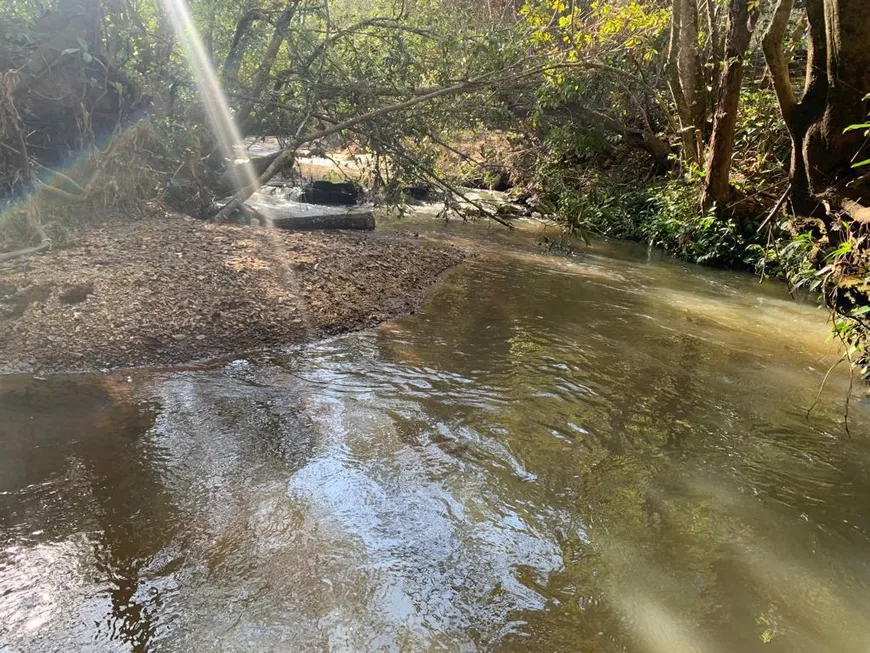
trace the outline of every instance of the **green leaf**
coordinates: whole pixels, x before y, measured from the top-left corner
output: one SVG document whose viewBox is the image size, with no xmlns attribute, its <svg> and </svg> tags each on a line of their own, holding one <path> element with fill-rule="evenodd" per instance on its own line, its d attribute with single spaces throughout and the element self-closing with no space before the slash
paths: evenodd
<svg viewBox="0 0 870 653">
<path fill-rule="evenodd" d="M 870 165 L 870 158 L 854 163 L 851 167 L 853 168 L 857 168 L 866 165 Z"/>
<path fill-rule="evenodd" d="M 860 124 L 854 124 L 849 126 L 844 129 L 844 133 L 861 129 L 866 129 L 870 128 L 870 123 L 862 123 Z"/>
<path fill-rule="evenodd" d="M 87 64 L 89 64 L 93 61 L 93 57 L 88 52 L 84 52 L 83 51 L 82 56 L 83 61 Z"/>
</svg>

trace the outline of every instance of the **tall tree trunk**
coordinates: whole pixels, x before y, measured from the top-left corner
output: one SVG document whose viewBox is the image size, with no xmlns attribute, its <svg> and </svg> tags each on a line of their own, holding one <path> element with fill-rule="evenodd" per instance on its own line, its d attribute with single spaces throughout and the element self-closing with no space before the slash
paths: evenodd
<svg viewBox="0 0 870 653">
<path fill-rule="evenodd" d="M 680 75 L 680 79 L 691 114 L 692 124 L 703 133 L 703 128 L 707 115 L 707 93 L 704 83 L 704 79 L 700 56 L 699 35 L 699 21 L 698 0 L 682 0 L 681 7 L 681 24 L 682 28 L 679 37 L 679 50 L 677 64 Z"/>
<path fill-rule="evenodd" d="M 805 151 L 805 163 L 811 191 L 815 194 L 821 193 L 836 181 L 851 174 L 851 164 L 866 141 L 861 131 L 843 132 L 849 125 L 866 121 L 868 104 L 864 98 L 870 91 L 870 8 L 865 0 L 811 0 L 806 6 L 822 4 L 824 15 L 824 34 L 826 38 L 827 52 L 825 69 L 816 73 L 827 77 L 824 113 L 807 128 Z"/>
<path fill-rule="evenodd" d="M 247 34 L 255 20 L 264 18 L 264 13 L 256 8 L 245 13 L 237 22 L 232 41 L 226 57 L 222 67 L 222 84 L 225 89 L 234 87 L 237 82 L 238 71 L 240 66 Z"/>
<path fill-rule="evenodd" d="M 852 176 L 851 164 L 866 146 L 862 131 L 843 133 L 849 125 L 865 121 L 867 114 L 867 101 L 863 99 L 870 91 L 870 16 L 865 0 L 809 0 L 805 2 L 809 28 L 809 47 L 804 94 L 798 102 L 791 85 L 785 58 L 782 52 L 782 42 L 795 0 L 780 0 L 764 41 L 765 56 L 771 73 L 781 110 L 790 133 L 793 147 L 790 171 L 792 205 L 796 213 L 807 215 L 818 213 L 822 207 L 821 196 L 844 180 Z"/>
<path fill-rule="evenodd" d="M 695 164 L 701 164 L 703 160 L 703 129 L 706 118 L 706 104 L 703 78 L 698 49 L 698 21 L 697 0 L 672 0 L 672 17 L 667 64 L 668 82 L 675 102 L 680 123 L 680 132 L 683 148 L 683 155 Z"/>
<path fill-rule="evenodd" d="M 818 268 L 829 264 L 830 272 L 822 277 L 821 292 L 831 311 L 856 329 L 843 340 L 855 354 L 850 359 L 870 381 L 870 329 L 864 318 L 854 312 L 870 305 L 870 294 L 867 235 L 870 231 L 870 176 L 852 169 L 853 162 L 870 158 L 870 150 L 863 130 L 844 131 L 849 125 L 866 122 L 870 89 L 870 13 L 867 0 L 804 0 L 809 28 L 809 52 L 804 93 L 798 102 L 791 86 L 781 42 L 795 1 L 780 0 L 764 42 L 765 56 L 773 78 L 778 100 L 790 133 L 793 147 L 790 171 L 792 208 L 797 217 L 793 222 L 795 230 L 811 229 L 816 247 L 806 260 Z M 850 244 L 847 252 L 831 256 L 844 241 Z"/>
<path fill-rule="evenodd" d="M 717 103 L 706 166 L 706 179 L 702 202 L 705 211 L 715 204 L 722 208 L 730 201 L 732 193 L 730 181 L 730 170 L 738 112 L 740 91 L 742 86 L 744 57 L 749 44 L 755 20 L 755 10 L 749 11 L 749 0 L 730 0 L 725 48 L 725 65 L 717 95 Z"/>
</svg>

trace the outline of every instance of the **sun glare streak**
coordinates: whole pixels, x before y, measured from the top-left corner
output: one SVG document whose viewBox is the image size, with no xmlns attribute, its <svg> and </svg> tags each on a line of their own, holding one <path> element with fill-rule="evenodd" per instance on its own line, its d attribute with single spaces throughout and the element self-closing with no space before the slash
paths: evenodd
<svg viewBox="0 0 870 653">
<path fill-rule="evenodd" d="M 212 130 L 219 143 L 223 155 L 231 162 L 236 160 L 236 149 L 243 141 L 240 130 L 234 119 L 225 95 L 188 8 L 187 0 L 162 0 L 175 32 L 183 46 L 184 52 L 198 88 Z M 268 229 L 266 233 L 267 241 L 273 249 L 275 264 L 281 268 L 285 281 L 299 299 L 299 309 L 307 332 L 313 332 L 309 311 L 302 295 L 299 291 L 299 284 L 295 270 L 286 263 L 286 251 L 275 233 Z M 241 170 L 241 175 L 228 175 L 237 190 L 245 186 L 259 185 L 258 178 L 246 154 L 242 152 L 242 162 L 235 170 Z M 273 213 L 268 207 L 258 207 L 258 211 L 266 220 L 264 227 L 273 227 Z"/>
<path fill-rule="evenodd" d="M 192 71 L 212 130 L 219 143 L 223 155 L 231 162 L 236 159 L 235 146 L 242 142 L 241 133 L 233 118 L 230 108 L 205 49 L 202 40 L 189 12 L 186 0 L 162 0 L 175 31 L 184 47 L 185 56 Z M 243 186 L 256 184 L 258 180 L 246 156 L 241 167 L 243 180 L 236 180 L 233 175 L 234 182 Z"/>
</svg>

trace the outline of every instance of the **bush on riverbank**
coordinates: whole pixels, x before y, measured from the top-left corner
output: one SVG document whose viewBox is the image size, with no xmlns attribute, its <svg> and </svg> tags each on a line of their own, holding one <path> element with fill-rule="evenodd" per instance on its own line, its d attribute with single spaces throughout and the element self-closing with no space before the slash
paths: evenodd
<svg viewBox="0 0 870 653">
<path fill-rule="evenodd" d="M 532 165 L 525 170 L 527 180 L 538 187 L 542 193 L 544 210 L 571 229 L 642 242 L 694 263 L 751 270 L 760 269 L 773 245 L 784 246 L 790 239 L 789 231 L 777 228 L 771 242 L 767 230 L 758 231 L 776 199 L 788 185 L 785 173 L 789 151 L 787 130 L 776 121 L 775 97 L 756 89 L 744 89 L 741 98 L 741 114 L 736 130 L 732 178 L 736 193 L 723 215 L 721 207 L 702 208 L 700 201 L 705 173 L 696 165 L 680 160 L 673 143 L 672 170 L 659 175 L 650 165 L 649 157 L 626 142 L 625 138 L 581 131 L 567 134 L 561 127 L 541 130 L 534 148 L 548 155 L 524 160 Z M 777 265 L 766 267 L 767 275 L 783 276 L 786 271 Z"/>
<path fill-rule="evenodd" d="M 642 184 L 592 173 L 577 187 L 554 193 L 551 187 L 546 196 L 545 205 L 553 216 L 565 223 L 570 231 L 595 234 L 640 242 L 663 250 L 679 258 L 698 264 L 756 271 L 766 259 L 764 236 L 756 231 L 756 222 L 739 223 L 734 218 L 720 219 L 711 211 L 703 212 L 698 207 L 698 187 L 696 182 L 681 177 L 655 180 Z"/>
</svg>

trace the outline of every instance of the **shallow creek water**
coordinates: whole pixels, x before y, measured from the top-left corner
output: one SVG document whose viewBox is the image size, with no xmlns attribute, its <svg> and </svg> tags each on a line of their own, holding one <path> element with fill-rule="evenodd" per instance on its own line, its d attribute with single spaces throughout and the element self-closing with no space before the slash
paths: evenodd
<svg viewBox="0 0 870 653">
<path fill-rule="evenodd" d="M 850 407 L 851 439 L 843 429 L 846 371 L 835 370 L 809 419 L 804 416 L 837 352 L 825 342 L 825 313 L 789 299 L 782 287 L 739 274 L 694 268 L 625 244 L 596 243 L 573 258 L 538 254 L 529 229 L 515 233 L 458 222 L 436 229 L 479 247 L 480 255 L 445 276 L 419 314 L 308 347 L 227 361 L 199 369 L 129 372 L 93 377 L 0 380 L 0 651 L 561 651 L 651 653 L 763 651 L 867 652 L 870 630 L 870 405 L 857 391 Z M 434 231 L 435 222 L 400 222 L 405 230 Z"/>
</svg>

